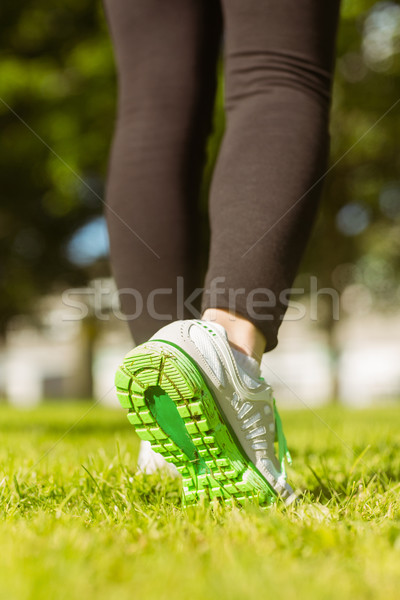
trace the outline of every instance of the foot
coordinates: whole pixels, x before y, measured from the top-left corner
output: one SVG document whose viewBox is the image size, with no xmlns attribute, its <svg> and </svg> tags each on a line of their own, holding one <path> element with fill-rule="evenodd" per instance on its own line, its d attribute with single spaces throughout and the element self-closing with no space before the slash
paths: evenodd
<svg viewBox="0 0 400 600">
<path fill-rule="evenodd" d="M 285 459 L 290 457 L 270 386 L 261 379 L 254 379 L 239 366 L 232 353 L 225 330 L 222 326 L 202 320 L 187 320 L 175 322 L 162 328 L 147 342 L 133 349 L 125 358 L 116 375 L 117 394 L 121 405 L 129 410 L 128 417 L 140 438 L 150 442 L 153 449 L 174 465 L 183 477 L 183 493 L 185 503 L 191 503 L 203 497 L 210 498 L 218 497 L 228 502 L 234 498 L 240 502 L 256 497 L 263 503 L 269 504 L 279 497 L 289 505 L 296 497 L 286 480 Z M 279 461 L 275 454 L 275 438 L 279 445 Z"/>
</svg>

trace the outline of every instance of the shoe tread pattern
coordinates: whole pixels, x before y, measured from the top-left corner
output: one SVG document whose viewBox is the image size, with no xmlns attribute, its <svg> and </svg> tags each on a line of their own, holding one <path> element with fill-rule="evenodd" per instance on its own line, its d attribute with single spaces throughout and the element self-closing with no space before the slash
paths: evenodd
<svg viewBox="0 0 400 600">
<path fill-rule="evenodd" d="M 182 476 L 183 490 L 183 500 L 185 504 L 193 504 L 202 498 L 209 500 L 220 498 L 226 503 L 231 503 L 234 499 L 240 503 L 256 498 L 260 504 L 269 504 L 274 501 L 275 495 L 268 484 L 237 446 L 217 407 L 211 394 L 200 372 L 186 354 L 173 348 L 161 347 L 150 342 L 136 348 L 125 358 L 124 362 L 117 372 L 115 382 L 118 398 L 122 407 L 128 410 L 128 418 L 140 439 L 149 441 L 153 450 L 159 453 L 170 463 L 174 464 Z M 206 472 L 197 472 L 189 458 L 164 431 L 152 413 L 146 401 L 145 391 L 152 386 L 158 386 L 164 390 L 173 401 L 199 456 L 202 463 L 206 465 Z"/>
</svg>

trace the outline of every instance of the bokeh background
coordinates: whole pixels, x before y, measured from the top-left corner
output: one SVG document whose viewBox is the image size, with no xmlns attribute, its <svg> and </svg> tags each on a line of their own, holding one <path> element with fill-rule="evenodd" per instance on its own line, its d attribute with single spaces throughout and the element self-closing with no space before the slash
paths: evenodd
<svg viewBox="0 0 400 600">
<path fill-rule="evenodd" d="M 113 371 L 131 344 L 127 326 L 115 312 L 115 287 L 110 275 L 107 233 L 103 216 L 107 163 L 115 117 L 117 91 L 114 59 L 102 5 L 96 0 L 60 0 L 56 3 L 45 0 L 6 1 L 1 9 L 0 112 L 0 397 L 16 405 L 32 405 L 47 399 L 96 399 L 114 406 Z M 400 393 L 400 3 L 391 1 L 344 0 L 342 6 L 331 127 L 331 161 L 318 220 L 294 287 L 305 289 L 303 296 L 295 296 L 307 309 L 303 319 L 292 320 L 291 311 L 281 329 L 279 348 L 264 357 L 263 368 L 281 402 L 298 407 L 332 401 L 358 405 L 396 400 Z M 204 254 L 207 240 L 207 192 L 224 126 L 222 74 L 220 78 L 213 133 L 208 143 L 208 157 L 200 198 L 204 220 Z M 332 289 L 340 299 L 339 319 L 332 318 Z M 317 278 L 318 294 L 310 290 L 310 276 Z"/>
</svg>

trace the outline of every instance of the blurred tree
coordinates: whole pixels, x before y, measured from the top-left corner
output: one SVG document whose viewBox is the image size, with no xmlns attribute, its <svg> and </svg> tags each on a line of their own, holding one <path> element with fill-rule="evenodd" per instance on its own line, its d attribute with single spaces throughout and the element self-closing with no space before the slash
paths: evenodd
<svg viewBox="0 0 400 600">
<path fill-rule="evenodd" d="M 0 151 L 1 188 L 0 215 L 0 331 L 4 329 L 11 315 L 29 312 L 36 298 L 52 289 L 85 283 L 90 276 L 109 273 L 106 261 L 94 268 L 93 264 L 80 264 L 68 250 L 69 243 L 76 231 L 102 211 L 104 179 L 115 108 L 115 76 L 112 54 L 101 5 L 93 0 L 61 0 L 55 4 L 44 0 L 4 3 L 0 28 L 3 48 L 0 72 L 2 87 L 0 103 L 0 125 L 2 136 Z"/>
<path fill-rule="evenodd" d="M 327 175 L 321 210 L 301 270 L 317 275 L 319 287 L 334 287 L 341 298 L 340 316 L 341 321 L 348 314 L 365 313 L 374 308 L 395 310 L 399 308 L 400 244 L 400 156 L 398 149 L 400 135 L 400 6 L 398 2 L 373 2 L 369 0 L 344 0 L 338 42 L 331 131 L 331 166 Z M 332 368 L 335 396 L 339 393 L 336 369 L 340 353 L 332 311 L 327 309 L 318 314 L 319 324 L 326 328 L 332 351 Z"/>
</svg>

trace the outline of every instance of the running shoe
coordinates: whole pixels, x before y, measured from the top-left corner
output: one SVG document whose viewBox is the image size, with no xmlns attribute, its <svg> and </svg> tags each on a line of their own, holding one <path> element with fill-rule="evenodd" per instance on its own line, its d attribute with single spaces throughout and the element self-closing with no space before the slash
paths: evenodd
<svg viewBox="0 0 400 600">
<path fill-rule="evenodd" d="M 180 320 L 163 327 L 147 342 L 138 346 L 128 353 L 116 374 L 115 383 L 118 397 L 122 407 L 128 409 L 128 417 L 140 439 L 150 442 L 152 449 L 174 465 L 182 476 L 184 504 L 191 504 L 202 498 L 208 499 L 219 498 L 228 504 L 234 499 L 240 503 L 255 497 L 260 504 L 271 504 L 279 497 L 288 505 L 295 499 L 295 494 L 286 481 L 285 461 L 291 461 L 271 387 L 262 378 L 254 379 L 239 366 L 232 353 L 225 329 L 220 325 L 202 320 Z M 278 445 L 278 459 L 275 453 L 275 441 Z"/>
</svg>

